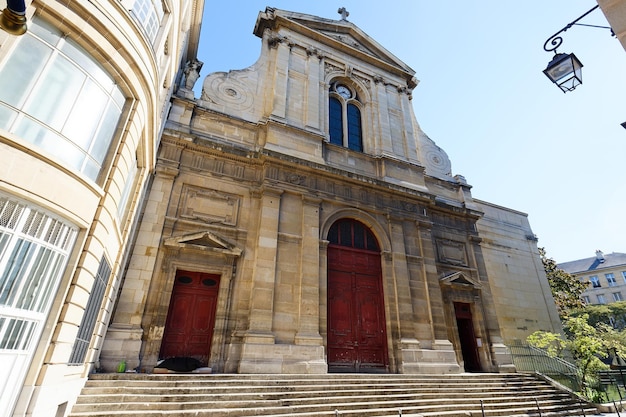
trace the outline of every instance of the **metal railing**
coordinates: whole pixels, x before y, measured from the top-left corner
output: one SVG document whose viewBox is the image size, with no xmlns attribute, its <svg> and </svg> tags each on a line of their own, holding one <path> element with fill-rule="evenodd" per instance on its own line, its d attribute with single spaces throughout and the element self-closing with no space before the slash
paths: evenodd
<svg viewBox="0 0 626 417">
<path fill-rule="evenodd" d="M 536 372 L 546 376 L 560 383 L 575 392 L 580 392 L 582 387 L 581 375 L 577 367 L 572 363 L 564 359 L 550 356 L 543 350 L 520 342 L 508 346 L 510 350 L 514 364 L 518 372 Z"/>
</svg>

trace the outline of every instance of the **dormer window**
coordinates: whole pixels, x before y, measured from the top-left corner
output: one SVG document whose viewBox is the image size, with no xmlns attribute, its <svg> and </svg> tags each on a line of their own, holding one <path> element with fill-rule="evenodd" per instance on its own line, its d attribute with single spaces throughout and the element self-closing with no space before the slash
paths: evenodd
<svg viewBox="0 0 626 417">
<path fill-rule="evenodd" d="M 349 86 L 340 82 L 332 83 L 329 93 L 329 125 L 330 143 L 348 148 L 357 151 L 363 151 L 362 138 L 361 111 L 359 107 L 360 103 L 357 95 L 353 89 Z"/>
</svg>

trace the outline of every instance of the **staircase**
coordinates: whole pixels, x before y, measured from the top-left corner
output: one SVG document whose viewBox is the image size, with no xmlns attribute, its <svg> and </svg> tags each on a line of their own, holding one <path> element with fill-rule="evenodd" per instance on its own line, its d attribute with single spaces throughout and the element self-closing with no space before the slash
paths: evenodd
<svg viewBox="0 0 626 417">
<path fill-rule="evenodd" d="M 440 416 L 453 417 L 484 416 L 499 416 L 516 417 L 529 416 L 582 416 L 581 404 L 568 393 L 558 390 L 542 380 L 530 375 L 518 374 L 393 375 L 367 374 L 289 375 L 245 375 L 223 374 L 218 375 L 176 374 L 153 375 L 145 374 L 94 374 L 89 378 L 69 417 L 128 417 L 132 416 L 153 417 L 204 417 L 235 417 L 254 416 L 277 417 L 359 417 L 380 416 L 429 417 Z M 585 404 L 585 414 L 589 416 L 596 413 L 596 409 Z"/>
</svg>

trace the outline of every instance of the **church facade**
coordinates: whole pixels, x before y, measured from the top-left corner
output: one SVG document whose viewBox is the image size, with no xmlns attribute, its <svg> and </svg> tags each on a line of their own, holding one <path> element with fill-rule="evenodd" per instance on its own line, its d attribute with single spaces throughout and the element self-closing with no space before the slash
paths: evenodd
<svg viewBox="0 0 626 417">
<path fill-rule="evenodd" d="M 203 80 L 201 98 L 193 97 L 194 70 L 187 71 L 188 82 L 172 97 L 171 109 L 161 140 L 154 174 L 114 310 L 102 344 L 98 368 L 113 372 L 121 361 L 140 372 L 151 372 L 158 360 L 173 357 L 193 357 L 219 373 L 316 373 L 339 372 L 411 373 L 500 372 L 514 370 L 506 344 L 524 338 L 535 330 L 559 331 L 560 324 L 526 214 L 472 198 L 471 187 L 461 175 L 453 176 L 449 157 L 419 127 L 411 101 L 417 83 L 412 69 L 344 17 L 340 21 L 269 8 L 259 14 L 253 33 L 263 40 L 259 60 L 250 68 L 210 74 Z"/>
</svg>

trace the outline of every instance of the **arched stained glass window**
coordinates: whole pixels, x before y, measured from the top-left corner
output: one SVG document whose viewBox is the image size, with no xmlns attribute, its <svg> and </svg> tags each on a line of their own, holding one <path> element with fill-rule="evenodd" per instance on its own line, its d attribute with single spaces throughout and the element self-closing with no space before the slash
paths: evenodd
<svg viewBox="0 0 626 417">
<path fill-rule="evenodd" d="M 344 84 L 340 83 L 333 83 L 330 88 L 329 109 L 329 129 L 330 143 L 348 148 L 357 151 L 363 151 L 361 112 L 357 104 L 359 101 L 356 93 L 351 88 Z"/>
<path fill-rule="evenodd" d="M 330 244 L 358 249 L 363 249 L 373 251 L 380 251 L 378 241 L 369 228 L 360 222 L 352 219 L 341 219 L 334 223 L 331 227 L 328 233 L 328 240 Z"/>
</svg>

